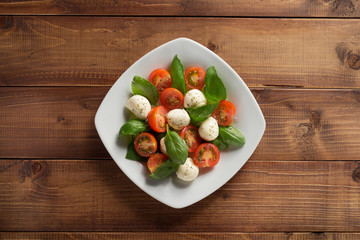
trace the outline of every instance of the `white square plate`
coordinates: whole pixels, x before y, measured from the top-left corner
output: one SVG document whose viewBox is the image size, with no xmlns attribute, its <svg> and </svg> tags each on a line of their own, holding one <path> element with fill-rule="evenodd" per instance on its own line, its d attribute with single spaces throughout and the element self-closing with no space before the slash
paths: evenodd
<svg viewBox="0 0 360 240">
<path fill-rule="evenodd" d="M 195 203 L 211 194 L 223 185 L 237 173 L 253 153 L 260 141 L 265 130 L 266 123 L 260 108 L 249 89 L 240 77 L 224 60 L 208 49 L 195 41 L 185 38 L 179 38 L 166 43 L 156 48 L 141 58 L 125 71 L 111 88 L 100 105 L 95 117 L 95 125 L 99 135 L 108 152 L 120 168 L 138 187 L 157 200 L 173 208 L 183 208 Z M 128 120 L 125 108 L 125 103 L 131 95 L 131 82 L 134 76 L 137 75 L 147 79 L 153 69 L 162 68 L 169 69 L 173 58 L 177 54 L 185 69 L 194 65 L 202 66 L 205 70 L 211 66 L 215 67 L 219 76 L 223 81 L 227 90 L 229 100 L 236 106 L 237 112 L 235 116 L 233 125 L 241 131 L 246 137 L 246 144 L 240 148 L 220 152 L 220 162 L 211 169 L 200 169 L 200 174 L 192 183 L 186 183 L 176 178 L 175 174 L 168 178 L 160 181 L 154 180 L 148 177 L 148 169 L 138 162 L 125 159 L 128 144 L 117 140 L 119 129 Z"/>
</svg>

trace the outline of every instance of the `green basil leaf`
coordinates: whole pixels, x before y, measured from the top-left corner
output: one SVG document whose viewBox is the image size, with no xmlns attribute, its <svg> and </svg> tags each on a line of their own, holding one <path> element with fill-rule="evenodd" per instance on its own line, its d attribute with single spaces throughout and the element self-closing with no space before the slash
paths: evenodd
<svg viewBox="0 0 360 240">
<path fill-rule="evenodd" d="M 127 148 L 127 152 L 125 158 L 130 160 L 141 161 L 146 161 L 147 159 L 147 158 L 140 156 L 136 151 L 134 145 L 134 141 L 131 141 Z"/>
<path fill-rule="evenodd" d="M 176 163 L 181 165 L 184 164 L 188 156 L 188 149 L 187 145 L 183 139 L 181 138 L 177 132 L 169 130 L 169 126 L 167 124 L 167 133 L 165 137 L 165 144 L 167 153 L 170 160 Z"/>
<path fill-rule="evenodd" d="M 119 132 L 119 138 L 121 134 L 122 135 L 131 135 L 135 136 L 142 132 L 150 130 L 149 126 L 145 121 L 137 119 L 131 119 L 122 126 Z"/>
<path fill-rule="evenodd" d="M 171 161 L 172 160 L 168 160 L 157 168 L 153 173 L 149 175 L 151 178 L 159 180 L 167 177 L 171 174 L 176 171 L 179 166 L 180 165 L 176 163 Z"/>
<path fill-rule="evenodd" d="M 222 81 L 218 76 L 214 66 L 212 66 L 207 69 L 205 79 L 204 95 L 209 103 L 214 103 L 218 102 L 227 98 L 227 94 L 226 89 Z"/>
<path fill-rule="evenodd" d="M 222 151 L 228 148 L 229 145 L 223 141 L 221 137 L 217 137 L 216 139 L 212 141 L 213 144 L 217 146 L 220 151 Z"/>
<path fill-rule="evenodd" d="M 186 110 L 188 113 L 192 121 L 196 122 L 200 122 L 203 121 L 211 115 L 217 107 L 218 107 L 219 103 L 215 103 L 211 104 L 208 104 L 200 107 L 194 108 L 195 107 L 187 108 Z"/>
<path fill-rule="evenodd" d="M 191 120 L 190 123 L 192 125 L 199 127 L 200 126 L 202 122 L 200 121 L 195 121 Z"/>
<path fill-rule="evenodd" d="M 222 141 L 223 141 L 227 144 L 237 146 L 242 146 L 244 145 L 246 141 L 244 136 L 239 130 L 234 127 L 230 126 L 229 127 L 219 126 L 219 135 Z"/>
<path fill-rule="evenodd" d="M 132 91 L 134 95 L 141 95 L 147 98 L 152 105 L 156 105 L 159 97 L 159 93 L 157 89 L 152 83 L 145 79 L 138 76 L 135 76 L 131 84 Z"/>
<path fill-rule="evenodd" d="M 185 96 L 185 86 L 184 73 L 183 66 L 179 58 L 175 55 L 172 62 L 171 67 L 171 72 L 170 72 L 172 79 L 172 87 L 177 89 L 180 90 Z"/>
</svg>

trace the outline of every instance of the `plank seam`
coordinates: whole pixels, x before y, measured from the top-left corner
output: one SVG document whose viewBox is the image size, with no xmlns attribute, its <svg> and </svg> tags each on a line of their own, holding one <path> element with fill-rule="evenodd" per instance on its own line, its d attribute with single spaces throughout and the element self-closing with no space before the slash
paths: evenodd
<svg viewBox="0 0 360 240">
<path fill-rule="evenodd" d="M 170 18 L 168 17 L 175 18 L 227 18 L 231 18 L 258 19 L 299 19 L 314 20 L 318 19 L 325 20 L 359 20 L 359 17 L 314 17 L 316 16 L 309 17 L 303 16 L 299 17 L 285 16 L 233 16 L 235 15 L 227 16 L 216 15 L 206 16 L 207 15 L 202 16 L 194 15 L 105 15 L 87 14 L 83 15 L 77 14 L 48 14 L 44 13 L 42 14 L 0 14 L 0 16 L 28 17 L 97 17 L 110 18 L 108 17 L 117 18 Z"/>
</svg>

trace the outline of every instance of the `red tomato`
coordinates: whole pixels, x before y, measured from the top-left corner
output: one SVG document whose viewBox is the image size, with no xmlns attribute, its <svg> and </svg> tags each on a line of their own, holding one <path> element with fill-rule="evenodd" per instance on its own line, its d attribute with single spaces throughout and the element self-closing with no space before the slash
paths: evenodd
<svg viewBox="0 0 360 240">
<path fill-rule="evenodd" d="M 188 152 L 194 152 L 201 142 L 202 140 L 198 132 L 198 127 L 191 125 L 189 125 L 185 127 L 181 130 L 180 136 L 186 143 L 188 147 Z"/>
<path fill-rule="evenodd" d="M 174 109 L 182 107 L 184 102 L 184 97 L 182 93 L 178 90 L 174 88 L 166 88 L 160 95 L 160 101 L 162 105 L 171 110 Z"/>
<path fill-rule="evenodd" d="M 157 106 L 150 111 L 147 117 L 148 118 L 148 122 L 150 126 L 154 131 L 159 132 L 165 132 L 166 130 L 166 119 L 167 109 L 163 106 Z"/>
<path fill-rule="evenodd" d="M 194 154 L 194 164 L 198 166 L 199 167 L 212 167 L 216 165 L 219 161 L 220 157 L 219 150 L 214 144 L 208 143 L 204 143 L 200 145 L 199 145 Z"/>
<path fill-rule="evenodd" d="M 205 83 L 205 72 L 202 68 L 193 66 L 187 69 L 186 70 L 184 76 L 185 82 L 187 87 L 191 89 L 197 89 L 201 90 L 203 87 Z"/>
<path fill-rule="evenodd" d="M 158 90 L 160 93 L 166 88 L 167 88 L 171 87 L 172 81 L 170 74 L 167 70 L 163 69 L 157 69 L 153 71 L 152 71 L 150 75 L 148 80 L 154 85 L 155 85 Z"/>
<path fill-rule="evenodd" d="M 212 114 L 212 118 L 213 116 L 217 121 L 219 125 L 224 126 L 228 126 L 232 123 L 233 119 L 234 116 L 236 112 L 236 108 L 235 107 L 231 102 L 226 100 L 221 100 L 223 101 L 220 101 L 219 105 Z"/>
<path fill-rule="evenodd" d="M 134 141 L 134 146 L 136 151 L 139 155 L 144 157 L 148 157 L 152 155 L 156 152 L 157 148 L 157 142 L 155 138 L 151 133 L 144 132 L 139 134 L 138 134 Z"/>
<path fill-rule="evenodd" d="M 167 156 L 164 154 L 157 153 L 151 156 L 150 157 L 147 162 L 147 166 L 151 173 L 153 173 L 157 168 L 168 160 L 168 156 Z"/>
</svg>

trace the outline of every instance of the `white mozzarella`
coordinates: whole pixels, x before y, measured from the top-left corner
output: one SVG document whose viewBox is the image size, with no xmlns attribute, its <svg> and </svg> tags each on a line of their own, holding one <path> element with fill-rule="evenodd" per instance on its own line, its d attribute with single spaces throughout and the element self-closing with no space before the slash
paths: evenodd
<svg viewBox="0 0 360 240">
<path fill-rule="evenodd" d="M 160 144 L 160 149 L 163 154 L 167 155 L 166 147 L 165 142 L 165 137 L 163 137 L 162 139 L 161 137 Z"/>
<path fill-rule="evenodd" d="M 140 119 L 145 120 L 147 116 L 151 109 L 151 107 L 150 103 L 147 98 L 144 97 L 140 95 L 134 95 L 129 99 L 125 105 L 125 107 L 129 109 L 136 117 Z"/>
<path fill-rule="evenodd" d="M 207 101 L 204 95 L 200 90 L 196 89 L 192 89 L 185 94 L 184 101 L 184 106 L 185 108 L 194 107 L 198 107 L 206 105 Z"/>
<path fill-rule="evenodd" d="M 192 181 L 198 176 L 199 172 L 199 168 L 194 164 L 192 159 L 191 158 L 187 158 L 186 162 L 184 164 L 179 166 L 176 172 L 177 177 L 182 180 L 185 181 Z"/>
<path fill-rule="evenodd" d="M 186 110 L 182 109 L 175 109 L 170 111 L 169 111 L 167 115 L 167 121 L 169 125 L 173 128 L 177 130 L 181 130 L 184 127 L 190 124 L 190 118 Z"/>
<path fill-rule="evenodd" d="M 218 137 L 219 133 L 219 129 L 217 121 L 212 117 L 208 117 L 205 121 L 202 122 L 199 128 L 199 134 L 204 140 L 208 141 L 212 141 L 216 139 Z"/>
</svg>

